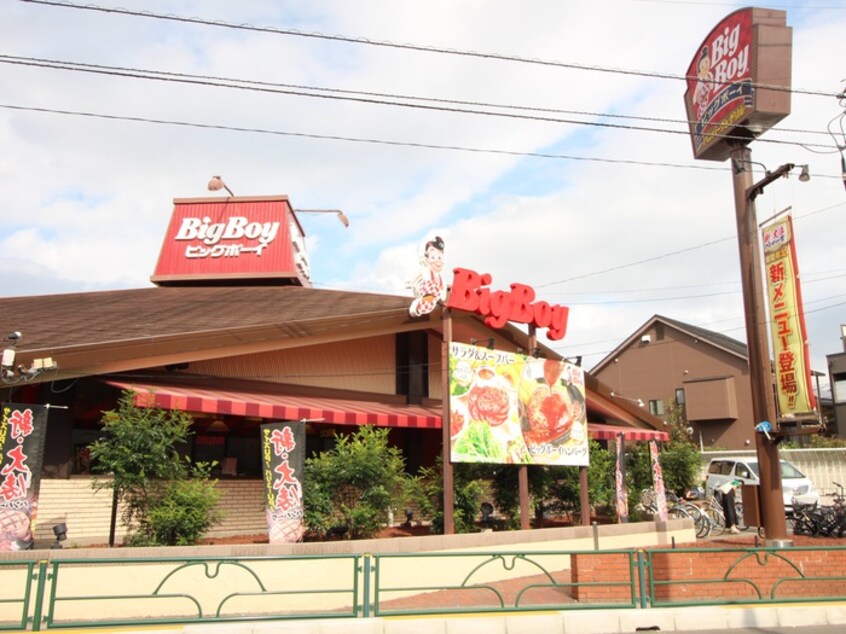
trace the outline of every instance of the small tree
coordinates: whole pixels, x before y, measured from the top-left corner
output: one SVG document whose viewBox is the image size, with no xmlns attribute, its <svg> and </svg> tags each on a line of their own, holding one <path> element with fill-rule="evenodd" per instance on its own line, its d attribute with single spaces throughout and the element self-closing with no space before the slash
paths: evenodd
<svg viewBox="0 0 846 634">
<path fill-rule="evenodd" d="M 351 435 L 339 437 L 334 448 L 306 461 L 303 485 L 305 523 L 308 529 L 319 534 L 325 534 L 334 528 L 344 526 L 352 539 L 367 538 L 376 533 L 387 520 L 390 510 L 403 506 L 404 460 L 399 449 L 388 445 L 388 430 L 365 425 Z"/>
<path fill-rule="evenodd" d="M 113 474 L 113 479 L 93 481 L 94 490 L 112 489 L 117 500 L 124 503 L 123 521 L 130 531 L 132 543 L 168 545 L 194 543 L 220 516 L 214 511 L 219 498 L 214 481 L 209 480 L 209 465 L 194 465 L 179 455 L 178 446 L 186 443 L 192 418 L 185 412 L 135 406 L 133 392 L 125 391 L 119 399 L 118 408 L 103 413 L 104 436 L 89 446 L 95 472 Z"/>
<path fill-rule="evenodd" d="M 465 463 L 453 464 L 454 511 L 453 520 L 455 533 L 469 533 L 477 530 L 475 521 L 479 512 L 484 492 L 483 481 L 478 477 L 480 470 L 484 470 L 485 465 L 477 465 Z M 406 490 L 408 498 L 415 501 L 422 517 L 431 521 L 431 533 L 442 534 L 444 530 L 443 461 L 441 456 L 438 456 L 435 466 L 421 469 L 419 477 L 409 478 Z"/>
</svg>

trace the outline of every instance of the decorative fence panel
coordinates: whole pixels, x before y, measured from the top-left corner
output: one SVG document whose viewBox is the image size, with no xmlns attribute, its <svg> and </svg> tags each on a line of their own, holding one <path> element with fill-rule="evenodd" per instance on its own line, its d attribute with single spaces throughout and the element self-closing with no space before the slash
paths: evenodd
<svg viewBox="0 0 846 634">
<path fill-rule="evenodd" d="M 266 620 L 348 618 L 379 616 L 466 613 L 494 613 L 699 605 L 796 603 L 846 600 L 846 546 L 801 547 L 787 548 L 677 548 L 576 551 L 551 550 L 496 552 L 491 551 L 230 557 L 68 559 L 0 562 L 0 630 L 38 630 L 81 627 L 200 623 Z"/>
</svg>

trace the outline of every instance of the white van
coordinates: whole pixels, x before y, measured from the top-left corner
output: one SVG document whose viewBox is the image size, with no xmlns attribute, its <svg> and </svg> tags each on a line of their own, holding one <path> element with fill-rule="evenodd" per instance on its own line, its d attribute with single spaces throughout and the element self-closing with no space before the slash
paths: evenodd
<svg viewBox="0 0 846 634">
<path fill-rule="evenodd" d="M 711 460 L 708 469 L 706 481 L 706 493 L 712 495 L 715 488 L 729 481 L 738 480 L 746 484 L 759 485 L 759 467 L 757 457 L 741 457 L 737 458 L 716 458 Z M 792 464 L 783 458 L 780 462 L 784 504 L 786 512 L 791 512 L 794 497 L 799 504 L 809 504 L 818 503 L 819 495 L 811 481 Z"/>
</svg>

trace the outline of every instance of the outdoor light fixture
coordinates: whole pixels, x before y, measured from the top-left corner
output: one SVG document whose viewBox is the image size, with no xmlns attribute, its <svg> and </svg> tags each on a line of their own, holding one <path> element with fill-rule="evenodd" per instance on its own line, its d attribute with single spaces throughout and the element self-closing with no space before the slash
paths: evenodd
<svg viewBox="0 0 846 634">
<path fill-rule="evenodd" d="M 639 407 L 645 407 L 645 403 L 640 398 L 636 398 L 628 397 L 618 394 L 613 391 L 610 394 L 611 397 L 630 401 L 634 403 Z"/>
<path fill-rule="evenodd" d="M 535 347 L 533 351 L 532 356 L 536 359 L 538 359 L 540 355 L 540 349 L 539 347 Z"/>
<path fill-rule="evenodd" d="M 405 511 L 406 521 L 403 526 L 408 527 L 412 526 L 411 525 L 412 520 L 413 516 L 413 510 L 409 508 L 406 508 Z"/>
<path fill-rule="evenodd" d="M 222 432 L 224 433 L 229 431 L 229 427 L 226 422 L 220 419 L 214 419 L 208 427 L 206 431 L 213 432 Z"/>
<path fill-rule="evenodd" d="M 39 358 L 33 359 L 29 367 L 16 362 L 17 354 L 16 346 L 22 339 L 21 331 L 15 331 L 5 336 L 10 344 L 3 350 L 0 362 L 0 380 L 6 384 L 14 384 L 23 381 L 30 381 L 45 371 L 56 370 L 58 366 L 54 360 L 50 357 Z"/>
<path fill-rule="evenodd" d="M 494 509 L 491 503 L 487 502 L 483 502 L 480 506 L 481 518 L 483 524 L 488 525 L 490 524 Z"/>
<path fill-rule="evenodd" d="M 67 527 L 65 522 L 54 525 L 52 528 L 54 534 L 56 538 L 56 542 L 52 546 L 53 549 L 62 549 L 62 544 L 60 543 L 67 539 Z"/>
<path fill-rule="evenodd" d="M 324 213 L 336 215 L 341 222 L 345 227 L 349 227 L 349 220 L 347 216 L 340 210 L 332 209 L 298 209 L 294 210 L 297 214 L 301 213 L 314 214 L 324 214 Z"/>
<path fill-rule="evenodd" d="M 801 182 L 807 182 L 810 180 L 809 167 L 807 164 L 801 166 L 801 171 L 798 180 Z"/>
<path fill-rule="evenodd" d="M 224 183 L 222 179 L 219 175 L 214 175 L 210 180 L 207 187 L 209 191 L 218 191 L 222 189 L 226 190 L 230 197 L 234 197 L 233 193 L 228 186 Z"/>
<path fill-rule="evenodd" d="M 732 165 L 734 173 L 738 174 L 744 171 L 744 164 L 757 165 L 763 168 L 765 175 L 770 175 L 771 173 L 763 163 L 747 160 L 732 159 Z"/>
</svg>

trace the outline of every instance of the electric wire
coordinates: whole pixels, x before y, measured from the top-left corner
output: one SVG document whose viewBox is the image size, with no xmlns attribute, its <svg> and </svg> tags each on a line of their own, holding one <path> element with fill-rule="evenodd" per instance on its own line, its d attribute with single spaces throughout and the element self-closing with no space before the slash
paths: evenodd
<svg viewBox="0 0 846 634">
<path fill-rule="evenodd" d="M 423 107 L 405 101 L 466 106 L 556 114 L 561 114 L 687 125 L 695 123 L 689 120 L 607 113 L 511 104 L 494 103 L 466 100 L 439 98 L 334 88 L 209 75 L 201 75 L 158 70 L 106 65 L 60 60 L 17 56 L 0 54 L 0 63 L 23 66 L 97 74 L 118 77 L 173 82 L 204 86 L 256 91 L 305 97 L 332 99 L 399 107 Z M 830 136 L 830 130 L 807 130 L 779 127 L 778 132 Z M 554 119 L 545 117 L 538 120 L 579 125 L 601 125 L 593 122 L 578 120 Z M 449 108 L 444 111 L 470 114 L 498 114 L 453 108 Z M 641 128 L 627 125 L 624 129 L 663 132 L 671 132 L 661 128 Z M 715 134 L 715 138 L 738 139 L 742 138 Z M 514 118 L 534 118 L 513 114 L 502 113 Z M 378 98 L 404 101 L 387 101 L 374 99 Z M 776 139 L 776 143 L 788 143 Z M 690 134 L 685 129 L 682 134 Z"/>
<path fill-rule="evenodd" d="M 230 29 L 314 39 L 421 52 L 545 66 L 669 80 L 685 80 L 698 78 L 675 74 L 644 71 L 532 58 L 488 52 L 471 51 L 408 43 L 402 43 L 358 37 L 310 32 L 266 26 L 258 26 L 247 24 L 237 24 L 221 20 L 213 20 L 197 17 L 189 17 L 143 11 L 107 7 L 91 4 L 82 5 L 65 0 L 18 0 L 25 3 L 145 18 Z M 806 90 L 768 84 L 751 84 L 755 88 L 817 96 L 836 97 L 838 93 L 816 90 Z M 711 81 L 716 85 L 727 85 L 732 82 Z"/>
<path fill-rule="evenodd" d="M 181 127 L 252 133 L 321 140 L 343 141 L 347 142 L 427 149 L 537 158 L 581 161 L 614 164 L 716 171 L 726 171 L 731 168 L 693 164 L 683 164 L 625 159 L 619 159 L 521 151 L 404 141 L 396 141 L 372 138 L 297 132 L 248 127 L 204 123 L 92 112 L 0 103 L 0 108 L 11 110 L 64 115 L 109 120 L 176 126 Z"/>
<path fill-rule="evenodd" d="M 399 141 L 362 137 L 286 131 L 263 128 L 204 123 L 146 117 L 100 113 L 84 111 L 0 103 L 0 108 L 9 110 L 82 117 L 87 118 L 214 130 L 271 135 L 318 140 L 326 140 L 400 147 L 498 155 L 625 165 L 711 171 L 729 171 L 731 167 L 712 166 L 697 164 L 683 164 L 660 161 L 650 161 L 601 157 L 592 157 L 564 154 L 510 150 L 406 141 Z M 840 176 L 817 174 L 813 177 L 839 179 Z"/>
</svg>

